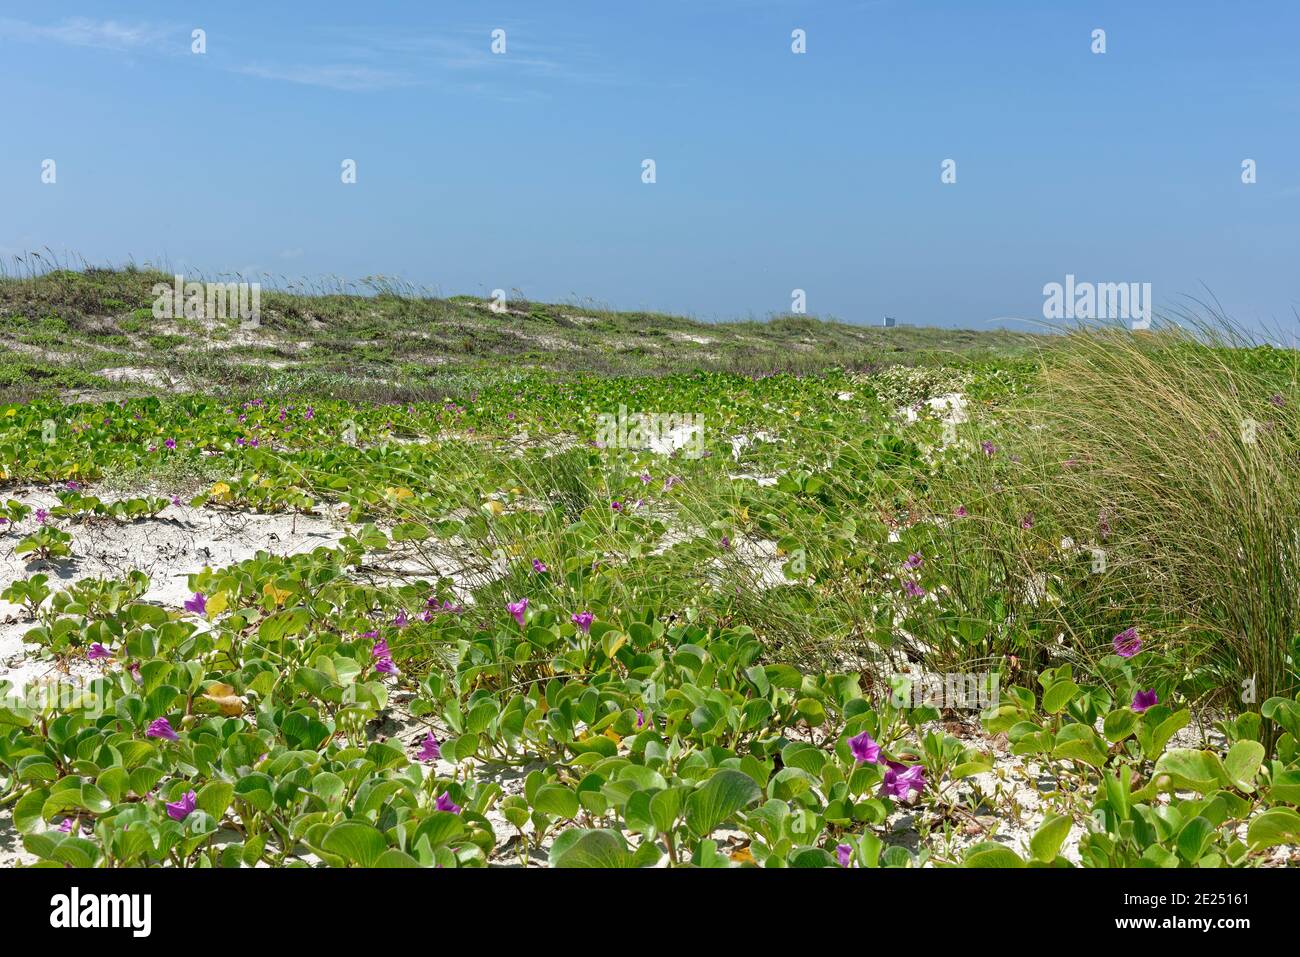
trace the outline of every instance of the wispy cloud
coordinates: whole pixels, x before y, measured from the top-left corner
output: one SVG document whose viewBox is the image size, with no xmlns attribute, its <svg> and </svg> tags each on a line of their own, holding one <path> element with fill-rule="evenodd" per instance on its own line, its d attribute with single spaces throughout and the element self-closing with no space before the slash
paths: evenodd
<svg viewBox="0 0 1300 957">
<path fill-rule="evenodd" d="M 97 20 L 81 17 L 63 19 L 53 25 L 42 25 L 9 18 L 0 18 L 0 37 L 28 42 L 52 42 L 72 46 L 124 51 L 148 51 L 165 52 L 168 46 L 173 44 L 188 49 L 188 35 L 181 36 L 176 30 L 151 23 L 128 24 L 112 20 Z"/>
<path fill-rule="evenodd" d="M 250 64 L 231 68 L 233 72 L 262 79 L 275 80 L 342 91 L 373 91 L 413 85 L 416 81 L 409 76 L 390 70 L 351 65 L 299 65 L 285 64 L 274 66 Z"/>
<path fill-rule="evenodd" d="M 363 34 L 325 31 L 337 41 L 332 46 L 313 43 L 310 54 L 303 50 L 285 50 L 219 68 L 247 77 L 348 92 L 370 92 L 437 84 L 473 95 L 509 101 L 525 101 L 547 96 L 547 85 L 556 82 L 603 83 L 620 81 L 593 50 L 576 41 L 548 47 L 524 39 L 530 31 L 508 25 L 507 53 L 495 55 L 491 50 L 491 30 L 462 28 L 435 34 Z M 78 17 L 47 24 L 0 17 L 0 38 L 133 53 L 177 55 L 189 52 L 189 29 L 146 22 L 134 23 Z"/>
</svg>

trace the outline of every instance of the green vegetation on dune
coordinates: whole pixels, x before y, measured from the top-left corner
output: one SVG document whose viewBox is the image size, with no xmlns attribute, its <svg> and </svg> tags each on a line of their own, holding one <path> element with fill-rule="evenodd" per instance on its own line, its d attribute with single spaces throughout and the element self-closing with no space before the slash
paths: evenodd
<svg viewBox="0 0 1300 957">
<path fill-rule="evenodd" d="M 131 338 L 130 367 L 171 369 L 192 391 L 132 386 L 138 395 L 20 395 L 0 408 L 0 546 L 27 564 L 3 595 L 26 616 L 25 645 L 75 677 L 0 704 L 0 803 L 41 862 L 106 865 L 474 866 L 517 862 L 572 866 L 1245 866 L 1271 864 L 1300 838 L 1300 676 L 1296 663 L 1298 421 L 1293 355 L 1175 331 L 1082 330 L 1053 338 L 855 327 L 800 318 L 721 325 L 513 301 L 503 317 L 472 298 L 266 294 L 258 337 L 221 350 L 185 346 L 138 315 L 151 274 L 105 273 L 0 281 L 5 337 L 42 336 L 56 315 L 87 354 L 99 336 Z M 151 581 L 139 572 L 60 585 L 50 573 L 76 563 L 80 532 L 175 520 L 188 507 L 226 514 L 339 514 L 344 533 L 334 546 L 190 570 L 184 608 L 145 601 Z M 1021 836 L 1018 792 L 1046 778 L 1039 815 Z M 40 513 L 21 499 L 32 486 L 58 494 Z M 42 364 L 29 353 L 6 353 L 0 362 Z"/>
</svg>

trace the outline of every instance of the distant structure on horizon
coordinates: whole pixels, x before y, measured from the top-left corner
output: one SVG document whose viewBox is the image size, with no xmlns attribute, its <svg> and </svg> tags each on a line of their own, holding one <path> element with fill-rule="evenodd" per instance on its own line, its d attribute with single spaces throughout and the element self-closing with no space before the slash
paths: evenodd
<svg viewBox="0 0 1300 957">
<path fill-rule="evenodd" d="M 894 317 L 884 316 L 882 322 L 882 326 L 886 328 L 893 327 L 896 325 Z"/>
</svg>

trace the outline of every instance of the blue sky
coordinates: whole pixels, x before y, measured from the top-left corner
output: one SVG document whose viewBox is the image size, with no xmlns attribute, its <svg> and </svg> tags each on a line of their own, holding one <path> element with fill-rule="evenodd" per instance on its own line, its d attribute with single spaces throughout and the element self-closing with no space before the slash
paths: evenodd
<svg viewBox="0 0 1300 957">
<path fill-rule="evenodd" d="M 395 275 L 449 294 L 519 289 L 527 297 L 679 312 L 703 319 L 760 317 L 790 309 L 792 289 L 806 289 L 809 313 L 874 324 L 886 312 L 903 322 L 983 328 L 1010 317 L 1041 318 L 1045 282 L 1151 282 L 1157 309 L 1209 290 L 1243 323 L 1293 328 L 1300 289 L 1300 60 L 1294 53 L 1300 4 L 1265 2 L 790 0 L 333 2 L 99 3 L 0 4 L 0 69 L 8 96 L 0 161 L 0 256 L 47 247 L 98 262 L 164 262 L 178 270 L 263 272 L 288 277 Z M 357 184 L 340 183 L 341 160 L 357 161 Z M 190 53 L 193 28 L 206 30 L 207 53 Z M 807 54 L 792 54 L 790 32 L 807 31 Z M 491 54 L 491 30 L 506 30 L 506 54 Z M 957 183 L 940 183 L 943 160 L 957 161 Z M 57 161 L 57 183 L 41 183 L 41 162 Z M 1241 162 L 1257 161 L 1257 183 L 1241 183 Z M 656 160 L 657 183 L 641 183 L 644 158 Z M 1106 30 L 1106 53 L 1090 52 L 1093 29 Z"/>
</svg>

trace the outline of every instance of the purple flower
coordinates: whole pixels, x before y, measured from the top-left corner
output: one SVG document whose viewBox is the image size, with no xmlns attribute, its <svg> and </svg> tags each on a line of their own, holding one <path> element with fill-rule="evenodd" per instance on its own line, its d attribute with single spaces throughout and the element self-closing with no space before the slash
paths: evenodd
<svg viewBox="0 0 1300 957">
<path fill-rule="evenodd" d="M 836 850 L 837 859 L 840 867 L 847 868 L 851 866 L 852 857 L 853 851 L 851 846 L 847 844 L 838 844 Z"/>
<path fill-rule="evenodd" d="M 980 442 L 980 446 L 986 455 L 990 457 L 994 455 L 997 451 L 997 448 L 991 441 L 985 440 Z"/>
<path fill-rule="evenodd" d="M 623 507 L 621 503 L 617 500 L 612 500 L 610 508 L 615 511 L 621 511 Z"/>
<path fill-rule="evenodd" d="M 409 620 L 404 610 L 400 610 L 394 620 L 394 625 L 399 628 L 405 627 L 408 624 Z"/>
<path fill-rule="evenodd" d="M 400 673 L 391 658 L 385 657 L 378 659 L 375 664 L 375 670 L 384 674 L 396 675 Z"/>
<path fill-rule="evenodd" d="M 1270 403 L 1277 407 L 1283 407 L 1285 404 L 1285 398 L 1279 393 L 1275 393 L 1269 399 Z"/>
<path fill-rule="evenodd" d="M 166 803 L 166 810 L 169 817 L 177 821 L 183 821 L 196 809 L 196 791 L 190 790 L 183 795 L 179 801 Z"/>
<path fill-rule="evenodd" d="M 723 536 L 720 542 L 720 545 L 723 550 L 729 550 L 731 546 L 731 542 L 729 536 Z"/>
<path fill-rule="evenodd" d="M 1113 637 L 1113 646 L 1116 654 L 1124 658 L 1131 658 L 1141 650 L 1142 643 L 1137 633 L 1137 629 L 1134 625 Z"/>
<path fill-rule="evenodd" d="M 524 627 L 526 610 L 528 606 L 528 598 L 522 598 L 517 602 L 507 603 L 507 610 L 513 616 L 520 627 Z"/>
<path fill-rule="evenodd" d="M 74 826 L 74 822 L 72 818 L 64 818 L 58 829 L 60 832 L 67 833 L 72 833 Z"/>
<path fill-rule="evenodd" d="M 112 654 L 100 643 L 95 641 L 91 646 L 87 653 L 87 659 L 93 661 L 101 659 L 110 658 Z"/>
<path fill-rule="evenodd" d="M 176 447 L 176 442 L 174 438 L 169 438 L 164 442 L 164 446 L 169 450 L 174 450 Z"/>
<path fill-rule="evenodd" d="M 648 484 L 653 480 L 650 474 L 644 471 L 639 477 L 643 484 Z"/>
<path fill-rule="evenodd" d="M 423 762 L 432 762 L 441 758 L 440 744 L 434 735 L 430 731 L 422 741 L 421 749 L 416 759 Z"/>
<path fill-rule="evenodd" d="M 593 613 L 589 611 L 585 611 L 571 615 L 571 621 L 576 624 L 584 634 L 588 634 L 594 619 Z"/>
<path fill-rule="evenodd" d="M 171 504 L 176 507 L 180 507 L 182 504 L 181 500 L 178 496 L 174 495 L 171 499 Z"/>
<path fill-rule="evenodd" d="M 45 508 L 38 508 L 35 512 L 35 518 L 38 524 L 44 525 L 48 521 L 49 513 Z"/>
<path fill-rule="evenodd" d="M 160 717 L 150 724 L 146 732 L 147 737 L 159 738 L 177 742 L 179 738 L 166 717 Z"/>
<path fill-rule="evenodd" d="M 910 791 L 922 792 L 925 782 L 925 771 L 923 766 L 917 765 L 907 768 L 903 765 L 893 762 L 888 762 L 888 767 L 884 776 L 884 790 L 889 796 L 906 800 Z"/>
<path fill-rule="evenodd" d="M 904 582 L 904 588 L 911 597 L 916 598 L 924 597 L 926 593 L 924 589 L 913 579 L 906 579 Z"/>
<path fill-rule="evenodd" d="M 535 572 L 539 574 L 545 573 L 548 571 L 548 567 L 539 559 L 534 558 L 532 561 L 532 565 Z"/>
<path fill-rule="evenodd" d="M 1098 533 L 1101 540 L 1103 541 L 1107 540 L 1111 532 L 1111 527 L 1107 510 L 1104 509 L 1099 512 L 1098 525 Z"/>
<path fill-rule="evenodd" d="M 376 658 L 390 658 L 391 654 L 389 648 L 385 639 L 379 639 L 374 644 L 372 651 L 372 656 Z"/>
<path fill-rule="evenodd" d="M 849 739 L 850 749 L 857 763 L 869 763 L 874 764 L 879 763 L 881 748 L 872 738 L 868 732 L 864 731 L 858 735 Z"/>
<path fill-rule="evenodd" d="M 905 564 L 908 568 L 913 569 L 920 567 L 923 562 L 923 557 L 918 553 L 913 553 L 908 556 Z"/>
<path fill-rule="evenodd" d="M 206 615 L 206 598 L 203 593 L 195 592 L 193 598 L 184 602 L 184 607 L 186 611 L 200 615 Z"/>
<path fill-rule="evenodd" d="M 663 487 L 664 491 L 668 491 L 674 486 L 682 481 L 680 477 L 673 475 L 668 477 L 664 480 Z"/>
<path fill-rule="evenodd" d="M 76 491 L 81 488 L 80 483 L 73 480 L 69 480 L 65 482 L 65 488 L 69 490 Z"/>
<path fill-rule="evenodd" d="M 1158 696 L 1154 689 L 1149 689 L 1145 691 L 1140 690 L 1135 693 L 1131 707 L 1134 712 L 1141 713 L 1152 707 L 1158 703 Z"/>
<path fill-rule="evenodd" d="M 968 510 L 964 506 L 960 505 L 955 508 L 953 512 L 954 516 L 959 517 L 966 517 L 968 514 Z"/>
<path fill-rule="evenodd" d="M 453 802 L 448 792 L 444 792 L 436 798 L 435 806 L 437 810 L 457 814 L 461 813 L 462 808 Z"/>
<path fill-rule="evenodd" d="M 636 709 L 636 716 L 635 729 L 640 730 L 646 726 L 646 721 L 644 711 L 640 709 Z"/>
<path fill-rule="evenodd" d="M 1022 529 L 1029 530 L 1034 526 L 1034 513 L 1030 512 L 1025 515 L 1021 520 L 1020 525 Z"/>
</svg>

